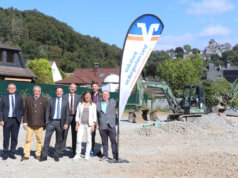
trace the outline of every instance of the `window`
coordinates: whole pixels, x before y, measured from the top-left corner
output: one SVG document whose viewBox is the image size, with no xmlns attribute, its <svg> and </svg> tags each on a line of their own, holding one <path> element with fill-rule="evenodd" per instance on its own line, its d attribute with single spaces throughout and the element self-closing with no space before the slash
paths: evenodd
<svg viewBox="0 0 238 178">
<path fill-rule="evenodd" d="M 14 63 L 14 52 L 10 51 L 8 51 L 7 54 L 7 63 Z"/>
<path fill-rule="evenodd" d="M 3 60 L 3 50 L 0 50 L 0 62 L 4 61 Z"/>
</svg>

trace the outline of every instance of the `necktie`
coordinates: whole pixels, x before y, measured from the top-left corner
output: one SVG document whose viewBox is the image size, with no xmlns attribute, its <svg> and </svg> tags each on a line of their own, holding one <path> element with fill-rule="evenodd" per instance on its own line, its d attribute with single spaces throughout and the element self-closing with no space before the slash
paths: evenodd
<svg viewBox="0 0 238 178">
<path fill-rule="evenodd" d="M 71 98 L 70 111 L 70 115 L 74 114 L 73 113 L 73 94 L 71 94 Z"/>
<path fill-rule="evenodd" d="M 14 98 L 15 97 L 11 96 L 11 100 L 12 114 L 13 118 L 15 115 L 15 110 L 14 112 L 15 109 Z"/>
<path fill-rule="evenodd" d="M 57 98 L 57 119 L 60 119 L 60 98 Z"/>
</svg>

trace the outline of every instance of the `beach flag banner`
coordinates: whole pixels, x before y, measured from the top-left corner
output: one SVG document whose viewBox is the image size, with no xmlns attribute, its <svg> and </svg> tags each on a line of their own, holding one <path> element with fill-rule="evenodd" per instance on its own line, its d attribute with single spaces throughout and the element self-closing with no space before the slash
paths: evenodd
<svg viewBox="0 0 238 178">
<path fill-rule="evenodd" d="M 124 43 L 122 60 L 121 61 L 120 77 L 119 96 L 119 121 L 122 117 L 122 115 L 129 97 L 134 86 L 137 80 L 141 73 L 144 66 L 147 61 L 161 34 L 163 30 L 164 26 L 161 20 L 157 16 L 150 14 L 146 14 L 137 18 L 131 25 L 126 36 Z"/>
</svg>

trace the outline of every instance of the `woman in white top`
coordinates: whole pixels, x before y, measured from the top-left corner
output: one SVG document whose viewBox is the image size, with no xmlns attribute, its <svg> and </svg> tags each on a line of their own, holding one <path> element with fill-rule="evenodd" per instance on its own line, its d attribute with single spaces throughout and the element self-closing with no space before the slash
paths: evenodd
<svg viewBox="0 0 238 178">
<path fill-rule="evenodd" d="M 93 102 L 92 104 L 91 96 L 90 92 L 85 92 L 83 96 L 83 102 L 80 102 L 77 107 L 76 118 L 75 117 L 76 125 L 75 129 L 77 133 L 77 137 L 76 154 L 74 158 L 75 160 L 81 158 L 80 156 L 81 152 L 81 146 L 83 134 L 86 132 L 86 137 L 87 143 L 86 147 L 85 160 L 88 160 L 90 156 L 91 145 L 92 143 L 91 142 L 92 132 L 93 132 L 95 128 L 96 118 L 97 118 L 96 111 L 96 106 Z"/>
</svg>

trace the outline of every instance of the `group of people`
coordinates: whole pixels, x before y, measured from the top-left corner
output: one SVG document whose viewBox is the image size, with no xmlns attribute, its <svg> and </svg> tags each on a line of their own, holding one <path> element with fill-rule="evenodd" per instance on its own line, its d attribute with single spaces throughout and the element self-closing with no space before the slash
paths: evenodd
<svg viewBox="0 0 238 178">
<path fill-rule="evenodd" d="M 46 161 L 48 155 L 51 138 L 54 132 L 56 136 L 54 153 L 53 157 L 56 162 L 65 155 L 64 154 L 69 129 L 71 125 L 73 159 L 75 160 L 82 159 L 81 149 L 83 135 L 86 134 L 86 143 L 85 160 L 89 160 L 91 156 L 96 155 L 95 150 L 95 142 L 96 130 L 98 129 L 102 140 L 103 154 L 100 159 L 100 161 L 106 160 L 110 162 L 116 162 L 118 154 L 116 138 L 116 127 L 117 121 L 116 112 L 117 102 L 113 99 L 111 99 L 109 91 L 105 90 L 101 93 L 99 93 L 99 87 L 97 82 L 92 82 L 91 87 L 91 92 L 86 92 L 80 97 L 76 92 L 77 86 L 73 82 L 69 87 L 69 93 L 64 95 L 64 92 L 61 86 L 56 86 L 56 97 L 49 100 L 45 97 L 41 96 L 41 87 L 37 85 L 33 87 L 33 96 L 27 96 L 24 106 L 22 96 L 16 94 L 16 86 L 13 82 L 8 85 L 8 94 L 2 96 L 0 103 L 0 124 L 3 128 L 3 150 L 2 159 L 7 160 L 8 158 L 17 159 L 15 155 L 18 141 L 18 134 L 23 117 L 23 127 L 26 131 L 26 139 L 24 147 L 24 154 L 21 159 L 21 161 L 28 160 L 30 156 L 31 144 L 35 133 L 37 142 L 36 147 L 35 158 L 40 161 Z M 112 150 L 113 159 L 108 159 L 108 138 L 110 138 Z M 45 131 L 44 145 L 42 140 L 44 129 Z"/>
</svg>

